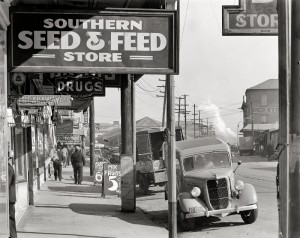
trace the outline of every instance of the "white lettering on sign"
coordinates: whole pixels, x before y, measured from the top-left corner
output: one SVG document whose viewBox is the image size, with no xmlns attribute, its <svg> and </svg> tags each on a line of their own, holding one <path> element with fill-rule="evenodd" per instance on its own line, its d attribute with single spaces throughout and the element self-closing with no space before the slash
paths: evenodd
<svg viewBox="0 0 300 238">
<path fill-rule="evenodd" d="M 73 29 L 78 29 L 76 28 L 99 30 L 107 29 L 112 30 L 142 30 L 142 21 L 128 20 L 115 20 L 93 19 L 55 19 L 57 20 L 51 19 L 46 19 L 45 18 L 43 27 L 47 29 L 55 28 L 62 29 L 66 28 L 67 27 Z"/>
<path fill-rule="evenodd" d="M 32 32 L 28 31 L 23 31 L 19 33 L 19 40 L 22 42 L 18 44 L 18 48 L 25 49 L 29 49 L 33 47 L 35 49 L 73 49 L 77 48 L 80 44 L 81 40 L 80 41 L 80 37 L 76 32 L 72 32 L 62 31 L 63 32 L 55 31 L 36 31 Z"/>
<path fill-rule="evenodd" d="M 237 15 L 236 20 L 237 21 L 236 26 L 242 28 L 246 27 L 246 26 L 254 28 L 254 27 L 258 26 L 264 28 L 272 27 L 273 28 L 278 27 L 278 14 L 269 14 L 271 15 L 263 14 L 246 14 L 242 13 Z"/>
<path fill-rule="evenodd" d="M 95 61 L 102 62 L 122 62 L 122 53 L 103 53 L 87 52 L 89 53 L 83 52 L 65 52 L 64 55 L 64 60 L 67 61 L 77 61 L 79 62 L 85 60 L 92 62 L 97 62 Z"/>
<path fill-rule="evenodd" d="M 57 88 L 58 92 L 64 91 L 69 92 L 74 92 L 74 91 L 78 92 L 82 92 L 83 90 L 89 92 L 95 91 L 96 92 L 102 92 L 103 90 L 103 88 L 101 82 L 93 82 L 89 81 L 85 82 L 79 81 L 73 81 L 63 82 L 61 81 L 57 83 Z"/>
</svg>

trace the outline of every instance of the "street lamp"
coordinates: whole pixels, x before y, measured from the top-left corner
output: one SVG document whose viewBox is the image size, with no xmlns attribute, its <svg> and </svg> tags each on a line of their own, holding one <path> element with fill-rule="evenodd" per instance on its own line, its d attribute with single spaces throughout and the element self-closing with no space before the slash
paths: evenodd
<svg viewBox="0 0 300 238">
<path fill-rule="evenodd" d="M 239 145 L 239 124 L 242 123 L 243 123 L 243 121 L 239 121 L 237 125 L 237 148 Z"/>
</svg>

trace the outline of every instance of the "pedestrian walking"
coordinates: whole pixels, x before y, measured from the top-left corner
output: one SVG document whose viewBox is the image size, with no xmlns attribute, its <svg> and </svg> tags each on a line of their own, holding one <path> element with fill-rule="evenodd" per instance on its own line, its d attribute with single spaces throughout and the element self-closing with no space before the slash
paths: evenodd
<svg viewBox="0 0 300 238">
<path fill-rule="evenodd" d="M 16 195 L 16 191 L 15 187 L 16 179 L 14 170 L 13 166 L 12 166 L 14 162 L 13 161 L 14 159 L 13 152 L 10 152 L 8 158 L 8 169 L 9 189 L 9 218 L 10 238 L 17 238 L 16 224 L 15 217 L 15 211 Z"/>
<path fill-rule="evenodd" d="M 60 147 L 58 147 L 56 151 L 54 153 L 53 160 L 54 174 L 55 180 L 59 179 L 60 182 L 62 178 L 62 153 L 60 149 Z"/>
<path fill-rule="evenodd" d="M 75 146 L 75 151 L 72 155 L 71 157 L 71 161 L 73 168 L 74 174 L 74 178 L 75 184 L 81 184 L 83 179 L 83 167 L 85 164 L 85 159 L 81 151 L 81 147 L 78 145 Z"/>
<path fill-rule="evenodd" d="M 68 158 L 68 150 L 67 145 L 64 145 L 61 152 L 62 152 L 63 165 L 65 169 L 67 165 L 68 160 L 67 162 Z"/>
</svg>

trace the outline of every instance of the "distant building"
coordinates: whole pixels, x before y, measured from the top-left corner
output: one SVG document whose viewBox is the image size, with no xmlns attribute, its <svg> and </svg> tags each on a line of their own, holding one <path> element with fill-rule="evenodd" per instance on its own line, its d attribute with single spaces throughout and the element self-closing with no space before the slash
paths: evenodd
<svg viewBox="0 0 300 238">
<path fill-rule="evenodd" d="M 254 135 L 254 139 L 259 139 L 264 132 L 271 130 L 278 129 L 279 113 L 279 100 L 278 79 L 269 79 L 257 85 L 247 89 L 245 93 L 246 99 L 243 96 L 243 102 L 241 108 L 243 112 L 244 125 L 241 131 L 244 136 L 250 136 Z"/>
</svg>

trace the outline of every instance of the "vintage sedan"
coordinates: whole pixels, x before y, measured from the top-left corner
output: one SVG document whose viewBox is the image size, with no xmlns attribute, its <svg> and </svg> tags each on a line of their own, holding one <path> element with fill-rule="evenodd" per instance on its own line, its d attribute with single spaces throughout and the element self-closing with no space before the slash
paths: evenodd
<svg viewBox="0 0 300 238">
<path fill-rule="evenodd" d="M 232 160 L 230 148 L 227 143 L 219 139 L 209 137 L 195 139 L 176 142 L 176 163 L 177 185 L 177 200 L 178 222 L 183 230 L 191 230 L 195 228 L 195 222 L 197 217 L 208 217 L 213 216 L 222 217 L 233 214 L 239 214 L 245 223 L 249 224 L 256 221 L 258 213 L 257 200 L 257 195 L 253 185 L 235 179 L 235 171 L 240 162 L 234 167 Z"/>
</svg>

